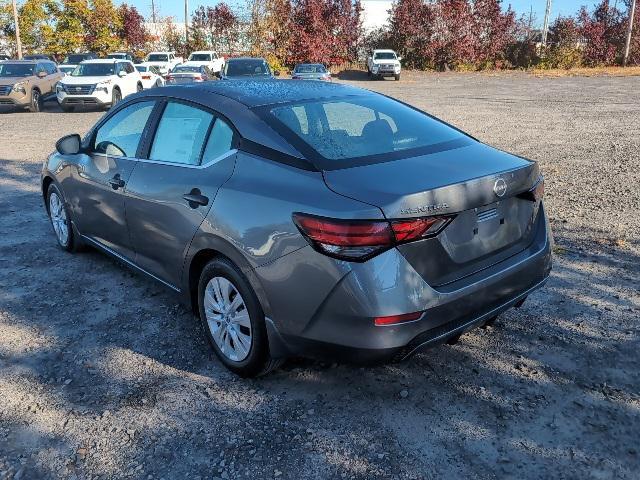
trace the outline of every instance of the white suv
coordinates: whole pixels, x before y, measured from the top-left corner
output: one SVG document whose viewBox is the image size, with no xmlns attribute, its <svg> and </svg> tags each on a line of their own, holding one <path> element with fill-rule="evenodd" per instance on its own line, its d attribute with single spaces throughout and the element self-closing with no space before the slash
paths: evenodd
<svg viewBox="0 0 640 480">
<path fill-rule="evenodd" d="M 224 57 L 219 57 L 215 51 L 197 51 L 190 54 L 188 61 L 182 65 L 193 66 L 204 66 L 212 72 L 218 74 L 223 70 L 225 62 Z"/>
<path fill-rule="evenodd" d="M 128 95 L 143 90 L 143 85 L 141 75 L 135 68 L 132 62 L 124 60 L 105 59 L 82 61 L 73 72 L 59 81 L 56 87 L 56 93 L 58 102 L 64 111 L 71 111 L 76 106 L 88 106 L 107 107 L 112 106 Z"/>
</svg>

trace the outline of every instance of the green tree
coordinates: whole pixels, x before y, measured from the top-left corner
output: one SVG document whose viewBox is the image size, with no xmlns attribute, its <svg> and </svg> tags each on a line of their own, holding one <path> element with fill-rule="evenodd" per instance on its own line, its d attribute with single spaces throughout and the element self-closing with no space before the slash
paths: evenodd
<svg viewBox="0 0 640 480">
<path fill-rule="evenodd" d="M 50 52 L 63 56 L 71 52 L 75 52 L 85 49 L 85 34 L 84 23 L 89 15 L 89 10 L 86 0 L 62 0 L 57 16 L 57 20 L 53 37 L 53 41 L 50 45 Z"/>
<path fill-rule="evenodd" d="M 122 47 L 122 42 L 119 36 L 122 26 L 122 19 L 117 9 L 113 4 L 112 0 L 91 0 L 88 4 L 88 14 L 85 20 L 84 25 L 86 34 L 85 39 L 87 48 L 102 55 L 109 53 Z"/>
</svg>

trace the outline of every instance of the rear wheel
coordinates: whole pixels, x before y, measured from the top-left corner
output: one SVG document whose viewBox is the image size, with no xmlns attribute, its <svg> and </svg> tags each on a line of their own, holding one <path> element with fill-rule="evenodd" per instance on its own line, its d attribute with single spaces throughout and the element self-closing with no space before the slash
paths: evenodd
<svg viewBox="0 0 640 480">
<path fill-rule="evenodd" d="M 243 377 L 253 377 L 264 374 L 278 367 L 283 361 L 270 357 L 264 314 L 254 290 L 239 269 L 227 259 L 219 258 L 209 262 L 202 271 L 198 286 L 198 303 L 200 318 L 208 339 L 216 355 L 228 369 Z"/>
<path fill-rule="evenodd" d="M 49 187 L 47 193 L 47 204 L 50 220 L 58 242 L 58 245 L 64 250 L 71 252 L 76 250 L 77 243 L 74 234 L 70 218 L 69 210 L 65 204 L 64 197 L 56 185 L 53 182 Z"/>
<path fill-rule="evenodd" d="M 143 89 L 143 85 L 140 83 L 138 83 L 137 86 L 137 92 L 141 92 Z"/>
<path fill-rule="evenodd" d="M 42 108 L 42 98 L 41 93 L 37 89 L 33 89 L 32 91 L 31 98 L 31 102 L 29 106 L 30 113 L 31 112 L 40 112 Z"/>
</svg>

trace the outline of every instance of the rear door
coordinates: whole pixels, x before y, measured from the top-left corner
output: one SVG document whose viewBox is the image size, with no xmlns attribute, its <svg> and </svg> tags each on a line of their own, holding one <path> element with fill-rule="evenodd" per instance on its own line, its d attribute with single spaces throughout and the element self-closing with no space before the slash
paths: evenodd
<svg viewBox="0 0 640 480">
<path fill-rule="evenodd" d="M 193 237 L 209 211 L 219 188 L 232 175 L 235 159 L 234 132 L 229 123 L 212 112 L 196 105 L 175 100 L 168 100 L 156 121 L 155 133 L 147 148 L 148 158 L 139 162 L 128 183 L 128 194 L 126 202 L 127 218 L 138 265 L 170 285 L 178 286 L 185 254 Z"/>
<path fill-rule="evenodd" d="M 144 129 L 151 115 L 155 102 L 151 101 L 140 101 L 120 109 L 100 124 L 93 132 L 88 153 L 81 156 L 76 168 L 67 179 L 62 182 L 81 234 L 124 257 L 130 260 L 134 258 L 125 216 L 125 193 L 128 180 L 137 163 L 136 157 Z"/>
</svg>

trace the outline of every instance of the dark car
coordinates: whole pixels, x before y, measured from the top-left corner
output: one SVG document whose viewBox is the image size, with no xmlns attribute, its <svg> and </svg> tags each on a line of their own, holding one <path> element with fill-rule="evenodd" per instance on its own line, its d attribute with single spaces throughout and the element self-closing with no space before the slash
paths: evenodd
<svg viewBox="0 0 640 480">
<path fill-rule="evenodd" d="M 237 79 L 272 79 L 280 74 L 279 70 L 273 73 L 267 61 L 263 58 L 242 57 L 228 59 L 221 73 L 221 78 L 226 80 Z"/>
<path fill-rule="evenodd" d="M 297 64 L 294 69 L 290 77 L 295 80 L 318 80 L 331 81 L 331 75 L 324 65 L 320 64 L 315 64 L 306 63 L 302 64 Z"/>
<path fill-rule="evenodd" d="M 208 81 L 216 79 L 215 75 L 204 66 L 177 65 L 166 77 L 166 85 L 176 84 L 193 83 Z"/>
<path fill-rule="evenodd" d="M 50 55 L 42 54 L 30 54 L 32 55 L 27 55 L 23 56 L 24 61 L 25 60 L 46 60 L 51 61 L 55 63 L 55 59 Z"/>
<path fill-rule="evenodd" d="M 536 163 L 493 148 L 415 108 L 378 93 L 329 82 L 239 80 L 211 82 L 149 90 L 127 97 L 107 114 L 82 139 L 76 134 L 62 138 L 42 169 L 42 192 L 59 247 L 72 252 L 82 244 L 92 245 L 167 286 L 193 307 L 218 358 L 231 370 L 245 377 L 261 374 L 277 366 L 284 357 L 301 356 L 362 361 L 405 359 L 420 349 L 459 337 L 470 328 L 490 322 L 500 313 L 520 304 L 546 281 L 551 267 L 551 235 L 542 197 L 544 182 Z"/>
<path fill-rule="evenodd" d="M 71 53 L 66 56 L 61 65 L 77 65 L 85 60 L 97 59 L 98 55 L 96 53 L 88 52 L 86 53 Z"/>
<path fill-rule="evenodd" d="M 9 60 L 12 58 L 8 55 L 4 54 L 0 54 L 0 61 Z"/>
</svg>

